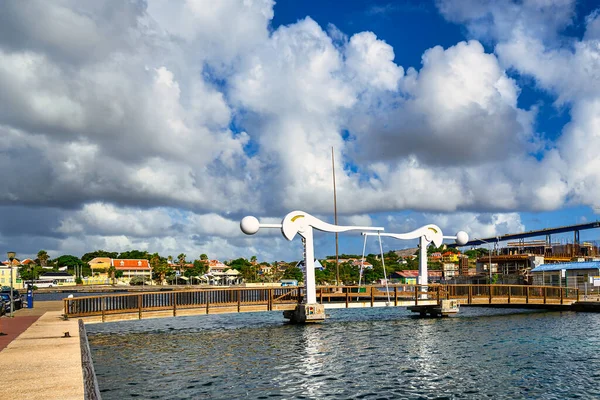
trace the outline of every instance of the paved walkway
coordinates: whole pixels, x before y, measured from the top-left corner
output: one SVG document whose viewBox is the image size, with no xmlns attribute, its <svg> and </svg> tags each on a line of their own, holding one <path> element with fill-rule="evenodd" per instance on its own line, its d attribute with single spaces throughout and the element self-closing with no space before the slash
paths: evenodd
<svg viewBox="0 0 600 400">
<path fill-rule="evenodd" d="M 0 318 L 0 351 L 7 347 L 8 345 L 35 322 L 40 316 L 16 316 L 13 318 Z"/>
<path fill-rule="evenodd" d="M 0 400 L 45 399 L 83 399 L 83 380 L 78 325 L 76 319 L 63 320 L 62 301 L 54 302 L 37 302 L 32 309 L 17 310 L 13 318 L 1 317 L 1 330 L 9 335 L 0 336 L 0 381 Z M 65 332 L 69 332 L 69 337 L 64 337 Z M 11 370 L 15 373 L 5 373 Z"/>
<path fill-rule="evenodd" d="M 13 312 L 14 317 L 11 319 L 8 315 L 0 318 L 0 333 L 5 334 L 0 336 L 0 351 L 7 347 L 10 342 L 11 342 L 34 323 L 39 317 L 48 311 L 60 311 L 63 306 L 61 301 L 49 301 L 47 302 L 36 302 L 33 309 L 24 308 Z"/>
</svg>

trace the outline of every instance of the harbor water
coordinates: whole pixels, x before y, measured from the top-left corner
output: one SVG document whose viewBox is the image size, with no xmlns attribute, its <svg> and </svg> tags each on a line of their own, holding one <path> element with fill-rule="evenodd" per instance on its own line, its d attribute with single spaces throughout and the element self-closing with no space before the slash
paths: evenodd
<svg viewBox="0 0 600 400">
<path fill-rule="evenodd" d="M 376 308 L 370 309 L 331 310 L 327 321 L 322 324 L 302 326 L 284 324 L 280 312 L 230 314 L 143 320 L 91 325 L 87 327 L 96 372 L 103 399 L 145 398 L 152 399 L 235 399 L 239 398 L 324 399 L 533 399 L 600 398 L 600 389 L 597 384 L 600 377 L 600 315 L 569 312 L 531 312 L 477 308 L 462 308 L 459 316 L 442 319 L 418 319 L 402 308 Z"/>
</svg>

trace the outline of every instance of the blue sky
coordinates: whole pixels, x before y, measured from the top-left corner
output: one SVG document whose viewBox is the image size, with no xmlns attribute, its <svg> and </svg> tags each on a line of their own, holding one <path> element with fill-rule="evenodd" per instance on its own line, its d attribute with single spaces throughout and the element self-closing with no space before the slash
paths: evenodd
<svg viewBox="0 0 600 400">
<path fill-rule="evenodd" d="M 436 46 L 449 47 L 461 41 L 472 38 L 463 26 L 447 21 L 438 11 L 434 2 L 408 1 L 384 1 L 367 2 L 361 1 L 347 1 L 341 6 L 339 2 L 308 1 L 304 2 L 280 1 L 275 5 L 275 17 L 272 24 L 275 29 L 279 26 L 294 23 L 308 15 L 324 27 L 332 24 L 348 35 L 366 30 L 375 32 L 380 40 L 384 40 L 394 48 L 395 62 L 405 67 L 420 68 L 423 50 Z M 569 107 L 552 105 L 557 97 L 536 87 L 535 81 L 531 76 L 521 75 L 518 71 L 510 70 L 506 73 L 518 81 L 521 91 L 518 101 L 519 106 L 528 108 L 534 105 L 540 108 L 535 122 L 536 130 L 552 141 L 559 137 L 565 124 L 570 121 Z M 590 206 L 571 206 L 548 212 L 521 212 L 521 221 L 527 231 L 550 227 L 577 224 L 597 220 L 598 216 Z M 578 2 L 575 7 L 576 11 L 574 21 L 564 32 L 570 36 L 581 38 L 585 30 L 584 17 L 592 13 L 595 8 L 593 2 Z M 342 251 L 359 253 L 362 238 L 342 238 Z M 581 240 L 598 240 L 598 233 L 594 230 L 581 232 Z M 384 238 L 384 246 L 393 249 L 410 245 Z M 368 241 L 370 251 L 377 252 L 378 244 L 376 238 Z M 487 52 L 493 52 L 493 41 L 483 42 Z M 557 235 L 556 240 L 572 240 L 572 234 Z M 326 252 L 334 245 L 332 240 L 327 240 L 322 251 Z M 397 215 L 404 217 L 411 214 L 411 210 Z"/>
<path fill-rule="evenodd" d="M 53 257 L 102 249 L 114 251 L 141 249 L 168 255 L 187 254 L 191 258 L 203 253 L 222 259 L 257 256 L 260 260 L 295 259 L 301 256 L 300 242 L 288 243 L 274 230 L 247 237 L 240 232 L 239 220 L 247 214 L 275 223 L 290 211 L 300 209 L 332 222 L 331 147 L 335 152 L 340 224 L 384 226 L 388 232 L 406 232 L 428 223 L 438 224 L 447 235 L 463 229 L 472 236 L 484 237 L 596 220 L 600 206 L 600 136 L 600 62 L 600 19 L 595 2 L 567 0 L 497 2 L 472 0 L 408 1 L 320 1 L 224 0 L 220 2 L 139 0 L 118 3 L 103 1 L 23 2 L 8 0 L 0 17 L 0 136 L 0 167 L 9 172 L 0 178 L 0 245 L 30 257 L 43 248 Z M 340 235 L 341 252 L 358 253 L 363 249 L 361 236 Z M 317 239 L 317 256 L 334 253 L 333 237 L 322 234 Z M 385 241 L 385 250 L 415 245 Z M 597 231 L 581 232 L 582 240 L 597 240 Z M 378 251 L 374 239 L 367 251 Z"/>
<path fill-rule="evenodd" d="M 449 47 L 464 39 L 463 33 L 458 25 L 447 23 L 437 10 L 433 2 L 409 1 L 392 2 L 388 1 L 346 1 L 342 3 L 335 1 L 322 1 L 311 0 L 303 2 L 284 1 L 277 2 L 275 6 L 275 16 L 273 20 L 273 27 L 294 23 L 307 16 L 313 19 L 323 27 L 332 24 L 348 35 L 365 31 L 371 31 L 391 45 L 395 49 L 396 61 L 406 68 L 412 66 L 416 68 L 420 67 L 423 50 L 439 45 Z"/>
</svg>

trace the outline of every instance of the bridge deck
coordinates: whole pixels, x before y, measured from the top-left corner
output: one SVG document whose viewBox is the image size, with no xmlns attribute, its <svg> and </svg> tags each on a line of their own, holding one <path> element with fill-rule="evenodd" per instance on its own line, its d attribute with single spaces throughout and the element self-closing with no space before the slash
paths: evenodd
<svg viewBox="0 0 600 400">
<path fill-rule="evenodd" d="M 275 287 L 273 288 L 230 288 L 106 295 L 64 299 L 65 316 L 83 318 L 86 323 L 92 323 L 139 319 L 225 313 L 277 311 L 293 310 L 303 299 L 303 287 Z M 387 288 L 379 286 L 358 287 L 354 286 L 334 287 L 317 287 L 317 299 L 326 309 L 347 308 L 383 307 L 387 306 L 404 307 L 419 305 L 436 305 L 442 299 L 458 299 L 462 305 L 496 307 L 553 308 L 568 308 L 579 299 L 579 290 L 570 288 L 506 285 L 398 285 Z"/>
</svg>

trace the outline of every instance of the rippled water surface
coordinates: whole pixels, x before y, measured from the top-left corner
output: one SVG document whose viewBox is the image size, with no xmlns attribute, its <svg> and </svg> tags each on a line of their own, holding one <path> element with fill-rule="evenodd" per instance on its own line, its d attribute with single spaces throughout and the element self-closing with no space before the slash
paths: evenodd
<svg viewBox="0 0 600 400">
<path fill-rule="evenodd" d="M 331 310 L 329 319 L 324 324 L 304 326 L 286 325 L 280 313 L 252 313 L 172 318 L 88 325 L 88 333 L 98 379 L 103 399 L 143 398 L 198 399 L 276 398 L 341 399 L 531 399 L 600 398 L 598 382 L 600 378 L 600 314 L 542 312 L 537 313 L 462 308 L 459 316 L 445 319 L 416 319 L 403 309 L 383 309 Z"/>
</svg>

